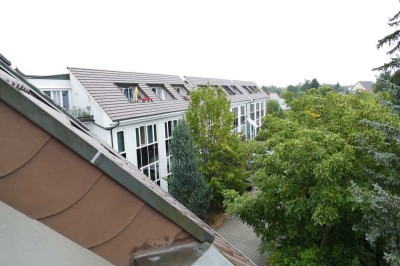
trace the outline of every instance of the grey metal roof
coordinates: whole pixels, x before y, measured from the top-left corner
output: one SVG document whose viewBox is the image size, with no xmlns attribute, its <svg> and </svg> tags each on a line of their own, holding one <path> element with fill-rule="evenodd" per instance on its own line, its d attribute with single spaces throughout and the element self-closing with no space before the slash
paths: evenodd
<svg viewBox="0 0 400 266">
<path fill-rule="evenodd" d="M 249 98 L 250 97 L 254 100 L 265 99 L 265 100 L 269 98 L 268 94 L 265 93 L 256 83 L 252 81 L 248 81 L 234 80 L 234 81 L 237 85 L 241 87 L 244 86 L 256 86 L 260 91 L 259 93 L 255 93 L 249 94 Z M 243 87 L 242 90 L 244 90 Z"/>
<path fill-rule="evenodd" d="M 210 86 L 234 86 L 238 88 L 238 90 L 242 92 L 242 94 L 231 95 L 227 94 L 228 99 L 233 103 L 248 101 L 250 101 L 249 97 L 246 93 L 244 89 L 239 86 L 234 82 L 231 80 L 214 78 L 194 77 L 188 76 L 183 77 L 191 84 L 196 87 L 197 86 L 201 86 L 205 85 L 210 84 Z"/>
<path fill-rule="evenodd" d="M 68 68 L 72 75 L 75 76 L 82 85 L 106 113 L 113 121 L 141 117 L 166 113 L 183 111 L 187 109 L 188 103 L 189 102 L 180 97 L 170 85 L 182 85 L 188 88 L 184 81 L 179 76 L 173 75 L 169 75 L 129 72 L 101 70 L 77 68 Z M 153 102 L 133 103 L 128 100 L 117 85 L 117 83 L 128 84 L 137 84 L 143 92 L 153 99 Z M 160 101 L 148 85 L 163 85 L 177 100 L 165 101 Z"/>
</svg>

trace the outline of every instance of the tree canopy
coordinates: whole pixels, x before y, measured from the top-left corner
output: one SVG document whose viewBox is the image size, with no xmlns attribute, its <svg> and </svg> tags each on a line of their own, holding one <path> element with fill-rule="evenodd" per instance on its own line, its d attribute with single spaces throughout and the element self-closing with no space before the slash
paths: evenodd
<svg viewBox="0 0 400 266">
<path fill-rule="evenodd" d="M 232 133 L 234 119 L 234 115 L 230 110 L 230 102 L 221 88 L 214 89 L 208 86 L 205 88 L 199 88 L 191 93 L 191 102 L 188 108 L 186 115 L 190 130 L 192 134 L 196 150 L 200 170 L 213 189 L 214 193 L 214 205 L 222 204 L 222 191 L 225 189 L 232 189 L 240 193 L 244 192 L 245 186 L 244 180 L 247 178 L 246 165 L 246 153 L 242 146 L 238 135 Z"/>
<path fill-rule="evenodd" d="M 361 122 L 365 120 L 374 121 L 397 127 L 397 117 L 392 114 L 389 109 L 381 105 L 373 96 L 366 94 L 348 95 L 338 94 L 328 87 L 322 87 L 318 89 L 312 89 L 294 99 L 290 103 L 291 110 L 285 112 L 283 117 L 268 115 L 253 151 L 255 173 L 252 178 L 258 191 L 254 194 L 239 196 L 233 192 L 226 192 L 226 202 L 229 211 L 236 214 L 245 222 L 251 226 L 262 240 L 262 250 L 269 250 L 269 259 L 272 265 L 371 265 L 378 261 L 383 262 L 383 250 L 368 243 L 364 233 L 361 229 L 365 215 L 370 208 L 365 209 L 360 202 L 364 194 L 356 195 L 354 192 L 355 184 L 362 188 L 371 184 L 371 179 L 365 174 L 365 166 L 371 163 L 370 155 L 361 149 L 360 134 L 364 135 L 367 146 L 380 145 L 385 137 L 380 132 Z M 354 230 L 358 225 L 361 230 Z"/>
<path fill-rule="evenodd" d="M 206 181 L 198 169 L 192 138 L 186 120 L 179 120 L 173 131 L 171 143 L 171 150 L 173 155 L 171 159 L 172 173 L 168 181 L 169 189 L 170 194 L 200 218 L 204 218 L 207 212 L 212 194 L 210 189 Z"/>
</svg>

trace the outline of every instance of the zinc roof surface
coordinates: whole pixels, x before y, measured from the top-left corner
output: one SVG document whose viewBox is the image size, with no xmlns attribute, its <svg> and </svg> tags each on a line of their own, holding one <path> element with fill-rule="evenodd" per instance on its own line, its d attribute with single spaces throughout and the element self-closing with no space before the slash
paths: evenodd
<svg viewBox="0 0 400 266">
<path fill-rule="evenodd" d="M 113 121 L 135 118 L 166 113 L 183 111 L 187 109 L 188 103 L 189 102 L 180 97 L 170 85 L 187 85 L 179 76 L 173 75 L 151 74 L 147 73 L 127 72 L 78 68 L 68 68 L 72 75 L 75 76 L 80 83 Z M 117 85 L 118 83 L 127 84 L 138 85 L 143 92 L 153 99 L 153 102 L 134 103 L 130 102 Z M 163 85 L 177 100 L 160 101 L 148 85 Z"/>
</svg>

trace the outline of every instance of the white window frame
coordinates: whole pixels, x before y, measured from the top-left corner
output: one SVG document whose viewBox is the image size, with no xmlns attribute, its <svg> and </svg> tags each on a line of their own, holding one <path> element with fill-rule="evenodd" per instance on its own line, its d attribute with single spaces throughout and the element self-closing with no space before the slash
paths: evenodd
<svg viewBox="0 0 400 266">
<path fill-rule="evenodd" d="M 69 109 L 70 107 L 70 91 L 67 89 L 44 89 L 43 92 L 45 94 L 51 98 L 56 104 L 65 109 Z M 67 92 L 68 94 L 68 98 L 67 96 L 68 102 L 68 107 L 66 107 L 64 106 L 63 97 L 63 92 Z M 50 96 L 46 93 L 49 92 L 50 94 Z"/>
<path fill-rule="evenodd" d="M 126 157 L 126 150 L 125 137 L 125 133 L 122 129 L 121 131 L 117 131 L 116 133 L 117 145 L 117 149 L 118 153 L 124 157 L 125 159 Z M 121 133 L 122 131 L 123 145 L 123 150 L 120 150 L 120 145 L 118 137 L 118 133 Z"/>
<path fill-rule="evenodd" d="M 139 169 L 154 182 L 159 185 L 161 185 L 160 166 L 160 162 L 158 142 L 157 124 L 151 124 L 145 125 L 135 128 L 136 138 L 136 144 L 137 164 Z M 149 148 L 155 148 L 155 153 L 154 155 L 157 159 L 150 163 L 149 157 L 147 159 L 147 164 L 142 165 L 143 161 L 141 160 L 143 155 L 141 151 L 144 148 L 148 149 L 146 153 L 148 157 L 149 155 Z M 150 143 L 149 139 L 149 127 L 152 128 L 151 132 L 151 136 L 152 140 Z M 142 135 L 141 128 L 144 128 L 144 143 L 142 143 Z M 155 173 L 152 176 L 152 170 Z M 138 155 L 140 152 L 140 158 Z M 139 164 L 139 159 L 141 161 Z"/>
<path fill-rule="evenodd" d="M 169 120 L 164 123 L 165 131 L 165 144 L 167 163 L 167 176 L 170 176 L 172 172 L 172 167 L 171 162 L 172 154 L 170 148 L 170 144 L 172 137 L 173 132 L 178 122 L 178 120 Z M 169 130 L 168 122 L 169 123 L 171 123 L 171 130 Z"/>
</svg>

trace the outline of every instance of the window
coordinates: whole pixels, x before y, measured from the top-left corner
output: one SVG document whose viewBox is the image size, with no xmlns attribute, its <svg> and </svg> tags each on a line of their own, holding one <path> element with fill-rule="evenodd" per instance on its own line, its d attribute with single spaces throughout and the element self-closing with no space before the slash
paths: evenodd
<svg viewBox="0 0 400 266">
<path fill-rule="evenodd" d="M 143 93 L 143 92 L 138 85 L 134 84 L 119 83 L 115 83 L 126 97 L 132 102 L 139 101 L 143 98 L 147 98 L 146 94 Z M 137 87 L 137 99 L 135 99 L 135 90 Z"/>
<path fill-rule="evenodd" d="M 174 98 L 166 89 L 160 86 L 151 86 L 152 91 L 154 92 L 159 99 L 164 101 L 165 100 L 173 100 Z"/>
<path fill-rule="evenodd" d="M 58 105 L 63 108 L 68 109 L 69 107 L 69 94 L 68 90 L 47 90 L 42 92 L 47 95 L 49 97 Z"/>
<path fill-rule="evenodd" d="M 147 176 L 151 178 L 151 180 L 160 185 L 159 157 L 158 149 L 157 136 L 157 124 L 150 124 L 152 125 L 143 126 L 136 128 L 136 142 L 137 150 L 136 148 L 137 160 L 137 164 L 139 169 Z"/>
<path fill-rule="evenodd" d="M 239 116 L 238 111 L 239 111 L 238 107 L 234 107 L 236 108 L 232 108 L 232 112 L 233 112 L 235 116 L 234 123 L 234 127 L 233 132 L 235 133 L 239 131 L 240 130 L 239 127 Z"/>
<path fill-rule="evenodd" d="M 120 154 L 124 157 L 126 158 L 126 153 L 124 137 L 124 131 L 121 131 L 117 132 L 117 147 L 119 154 Z"/>
<path fill-rule="evenodd" d="M 232 91 L 230 87 L 228 86 L 222 86 L 223 89 L 230 95 L 236 95 L 236 93 Z"/>
<path fill-rule="evenodd" d="M 253 120 L 255 120 L 255 104 L 253 103 L 254 104 L 250 104 L 250 118 Z"/>
<path fill-rule="evenodd" d="M 174 85 L 173 87 L 180 96 L 187 96 L 188 94 L 188 92 L 184 86 L 180 85 Z"/>
<path fill-rule="evenodd" d="M 167 168 L 168 176 L 170 175 L 172 171 L 171 166 L 171 159 L 172 155 L 170 147 L 171 143 L 172 133 L 178 121 L 176 120 L 171 120 L 173 121 L 169 121 L 165 122 L 165 140 L 167 161 Z"/>
<path fill-rule="evenodd" d="M 132 87 L 128 87 L 130 88 L 123 88 L 122 91 L 127 98 L 131 101 L 135 100 L 134 99 L 134 92 Z"/>
<path fill-rule="evenodd" d="M 231 86 L 232 90 L 237 94 L 239 95 L 240 94 L 244 94 L 235 86 Z"/>
<path fill-rule="evenodd" d="M 245 106 L 240 106 L 240 132 L 242 132 L 242 134 L 245 134 L 246 130 L 246 121 L 245 116 L 246 118 L 245 111 Z"/>
</svg>

